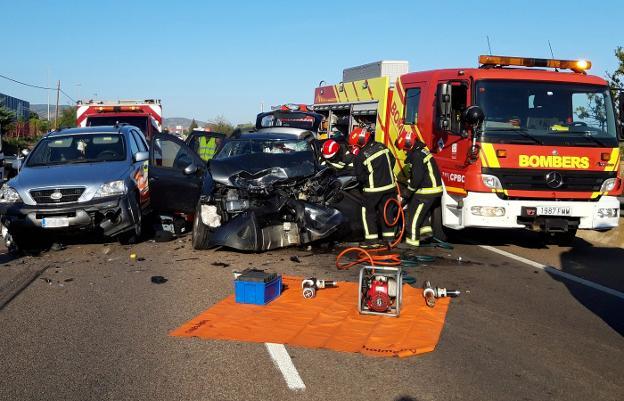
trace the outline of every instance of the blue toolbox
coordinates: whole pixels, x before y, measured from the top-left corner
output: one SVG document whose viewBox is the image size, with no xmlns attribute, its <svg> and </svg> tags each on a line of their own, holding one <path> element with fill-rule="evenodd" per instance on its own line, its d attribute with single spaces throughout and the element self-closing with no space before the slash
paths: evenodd
<svg viewBox="0 0 624 401">
<path fill-rule="evenodd" d="M 251 269 L 246 269 L 234 280 L 235 294 L 235 302 L 240 303 L 262 305 L 266 305 L 280 295 L 282 290 L 282 276 L 275 273 L 268 273 L 261 270 Z"/>
</svg>

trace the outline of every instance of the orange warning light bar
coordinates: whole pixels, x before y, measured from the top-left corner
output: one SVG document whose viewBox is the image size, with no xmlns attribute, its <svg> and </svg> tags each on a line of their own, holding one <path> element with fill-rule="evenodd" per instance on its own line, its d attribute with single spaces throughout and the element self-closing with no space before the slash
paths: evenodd
<svg viewBox="0 0 624 401">
<path fill-rule="evenodd" d="M 542 67 L 560 69 L 569 69 L 575 72 L 583 73 L 591 68 L 591 62 L 587 60 L 563 60 L 551 59 L 529 58 L 504 56 L 482 55 L 479 58 L 479 64 L 486 66 L 512 66 L 535 67 Z"/>
<path fill-rule="evenodd" d="M 138 112 L 142 111 L 140 107 L 136 106 L 98 106 L 97 108 L 97 112 Z"/>
</svg>

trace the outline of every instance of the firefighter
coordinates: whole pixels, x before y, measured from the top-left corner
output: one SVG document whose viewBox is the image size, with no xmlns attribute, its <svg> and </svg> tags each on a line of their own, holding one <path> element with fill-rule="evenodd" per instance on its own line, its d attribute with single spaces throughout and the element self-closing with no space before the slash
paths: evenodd
<svg viewBox="0 0 624 401">
<path fill-rule="evenodd" d="M 364 241 L 360 246 L 369 247 L 379 246 L 390 241 L 394 238 L 394 229 L 388 226 L 384 217 L 384 207 L 388 199 L 396 196 L 396 179 L 393 171 L 395 160 L 389 149 L 379 142 L 374 141 L 372 132 L 365 128 L 356 127 L 349 135 L 348 144 L 358 150 L 353 162 L 356 176 L 362 188 L 362 197 L 363 201 L 361 212 L 364 231 Z M 378 227 L 382 227 L 383 242 L 379 241 Z"/>
<path fill-rule="evenodd" d="M 339 143 L 333 139 L 328 139 L 323 143 L 322 150 L 322 158 L 321 165 L 325 166 L 326 165 L 333 167 L 338 173 L 353 168 L 353 156 L 347 147 L 344 143 Z"/>
<path fill-rule="evenodd" d="M 211 160 L 216 152 L 218 143 L 216 137 L 212 137 L 208 138 L 202 135 L 199 139 L 198 153 L 202 160 L 207 161 Z"/>
<path fill-rule="evenodd" d="M 397 148 L 406 152 L 406 162 L 409 166 L 408 179 L 408 189 L 411 194 L 408 205 L 405 219 L 406 223 L 406 244 L 413 246 L 420 246 L 420 238 L 432 236 L 432 227 L 424 224 L 429 216 L 433 205 L 441 198 L 443 190 L 440 174 L 436 162 L 424 143 L 418 140 L 413 132 L 403 131 L 395 143 Z"/>
</svg>

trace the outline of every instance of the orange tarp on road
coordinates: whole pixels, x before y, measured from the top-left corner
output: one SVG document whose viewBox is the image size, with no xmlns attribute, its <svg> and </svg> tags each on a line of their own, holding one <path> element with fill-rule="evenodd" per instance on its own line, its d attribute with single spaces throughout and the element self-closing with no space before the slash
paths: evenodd
<svg viewBox="0 0 624 401">
<path fill-rule="evenodd" d="M 359 314 L 357 307 L 358 283 L 339 282 L 338 287 L 318 290 L 316 298 L 303 299 L 300 288 L 301 278 L 284 276 L 282 281 L 287 287 L 281 296 L 265 306 L 234 303 L 234 295 L 229 296 L 169 334 L 174 336 L 254 342 L 278 343 L 309 348 L 324 348 L 344 352 L 355 352 L 376 356 L 409 356 L 433 351 L 439 340 L 450 300 L 446 298 L 438 300 L 434 308 L 427 308 L 421 290 L 404 284 L 401 313 L 399 318 Z"/>
</svg>

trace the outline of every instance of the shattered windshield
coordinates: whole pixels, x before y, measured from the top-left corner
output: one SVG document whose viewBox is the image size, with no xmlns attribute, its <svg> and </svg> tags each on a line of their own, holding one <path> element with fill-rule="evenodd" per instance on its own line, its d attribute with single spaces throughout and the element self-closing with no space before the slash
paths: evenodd
<svg viewBox="0 0 624 401">
<path fill-rule="evenodd" d="M 246 140 L 236 140 L 226 143 L 215 159 L 222 159 L 237 156 L 255 153 L 284 154 L 300 152 L 312 151 L 311 144 L 305 140 L 256 140 Z"/>
<path fill-rule="evenodd" d="M 503 143 L 529 143 L 577 146 L 601 146 L 606 147 L 617 146 L 615 119 L 612 100 L 608 89 L 603 86 L 555 82 L 509 81 L 479 81 L 476 86 L 476 102 L 484 110 L 485 116 L 483 127 L 483 136 L 485 141 Z"/>
<path fill-rule="evenodd" d="M 118 134 L 87 134 L 81 135 L 56 136 L 42 139 L 36 147 L 28 159 L 27 167 L 37 166 L 68 164 L 113 161 L 123 161 L 126 157 L 123 136 Z"/>
</svg>

